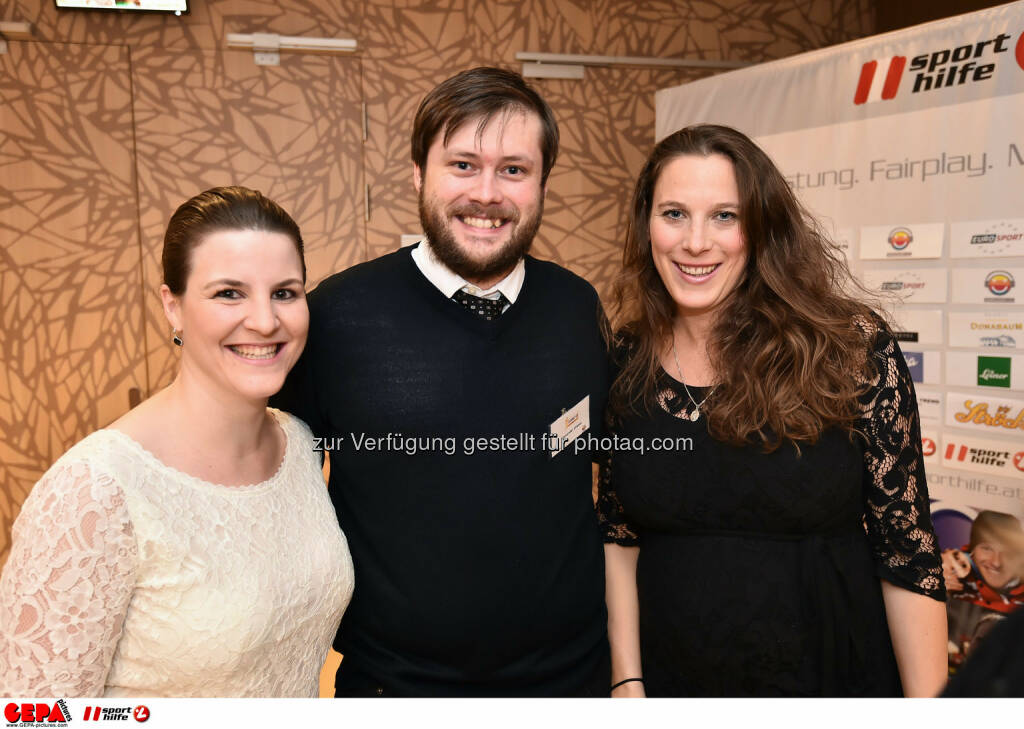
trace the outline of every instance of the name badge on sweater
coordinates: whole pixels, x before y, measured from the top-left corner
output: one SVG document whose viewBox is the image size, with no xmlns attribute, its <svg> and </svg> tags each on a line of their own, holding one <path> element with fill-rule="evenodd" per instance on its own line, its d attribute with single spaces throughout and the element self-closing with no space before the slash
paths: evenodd
<svg viewBox="0 0 1024 729">
<path fill-rule="evenodd" d="M 578 403 L 570 409 L 563 412 L 550 426 L 550 433 L 548 447 L 552 458 L 561 452 L 579 436 L 588 430 L 590 426 L 589 394 Z"/>
</svg>

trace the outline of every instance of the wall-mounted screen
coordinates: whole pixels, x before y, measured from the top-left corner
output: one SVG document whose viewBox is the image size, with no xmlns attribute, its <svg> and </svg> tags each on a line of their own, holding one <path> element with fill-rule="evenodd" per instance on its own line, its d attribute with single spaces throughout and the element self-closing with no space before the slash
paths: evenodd
<svg viewBox="0 0 1024 729">
<path fill-rule="evenodd" d="M 181 15 L 188 12 L 188 0 L 55 0 L 56 6 L 62 9 L 84 9 L 132 11 L 167 12 Z"/>
</svg>

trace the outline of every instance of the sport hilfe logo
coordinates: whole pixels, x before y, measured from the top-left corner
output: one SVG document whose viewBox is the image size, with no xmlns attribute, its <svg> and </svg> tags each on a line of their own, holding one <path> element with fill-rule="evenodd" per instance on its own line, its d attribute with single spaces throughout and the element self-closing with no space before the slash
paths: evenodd
<svg viewBox="0 0 1024 729">
<path fill-rule="evenodd" d="M 922 437 L 922 455 L 926 457 L 934 455 L 937 449 L 936 443 L 933 439 L 926 437 Z"/>
<path fill-rule="evenodd" d="M 96 722 L 101 721 L 126 721 L 130 715 L 136 722 L 145 722 L 149 719 L 150 713 L 148 707 L 144 705 L 139 705 L 135 706 L 106 707 L 94 706 L 86 706 L 84 713 L 83 720 Z"/>
<path fill-rule="evenodd" d="M 897 96 L 905 71 L 915 72 L 911 93 L 918 93 L 987 80 L 993 76 L 996 68 L 995 55 L 1010 51 L 1006 43 L 1013 37 L 1006 33 L 1001 33 L 994 38 L 968 43 L 915 56 L 908 63 L 905 55 L 894 55 L 886 61 L 871 60 L 862 65 L 853 100 L 855 105 L 890 100 Z M 1016 42 L 1015 57 L 1019 66 L 1024 70 L 1024 32 Z"/>
</svg>

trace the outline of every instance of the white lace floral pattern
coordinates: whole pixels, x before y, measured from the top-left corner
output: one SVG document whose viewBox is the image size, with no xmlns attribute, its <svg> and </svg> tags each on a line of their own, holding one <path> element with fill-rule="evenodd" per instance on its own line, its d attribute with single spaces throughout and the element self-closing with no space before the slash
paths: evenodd
<svg viewBox="0 0 1024 729">
<path fill-rule="evenodd" d="M 203 482 L 166 466 L 123 433 L 105 429 L 90 435 L 57 461 L 33 489 L 14 525 L 12 550 L 0 581 L 0 695 L 45 696 L 316 696 L 319 670 L 354 587 L 351 559 L 323 482 L 308 428 L 292 416 L 272 410 L 287 435 L 286 452 L 279 471 L 269 480 L 252 486 L 228 487 Z"/>
</svg>

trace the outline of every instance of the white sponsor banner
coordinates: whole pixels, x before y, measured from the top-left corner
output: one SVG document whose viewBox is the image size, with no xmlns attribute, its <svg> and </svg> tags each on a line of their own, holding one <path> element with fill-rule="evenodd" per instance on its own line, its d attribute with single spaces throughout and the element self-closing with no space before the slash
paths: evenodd
<svg viewBox="0 0 1024 729">
<path fill-rule="evenodd" d="M 943 322 L 941 310 L 908 309 L 898 306 L 893 312 L 893 320 L 897 340 L 901 342 L 901 346 L 911 346 L 915 344 L 943 344 Z"/>
<path fill-rule="evenodd" d="M 865 269 L 862 274 L 862 281 L 866 287 L 884 297 L 890 297 L 899 303 L 946 303 L 948 298 L 947 268 L 915 268 L 913 269 Z"/>
<path fill-rule="evenodd" d="M 1007 354 L 948 351 L 946 355 L 946 384 L 956 386 L 979 387 L 1017 391 L 1024 391 L 1024 355 L 1011 355 Z"/>
<path fill-rule="evenodd" d="M 1003 257 L 1024 256 L 1024 218 L 994 220 L 952 222 L 950 226 L 950 257 L 955 258 L 980 258 L 988 256 Z"/>
<path fill-rule="evenodd" d="M 945 223 L 917 223 L 913 224 L 894 224 L 878 226 L 865 226 L 860 228 L 860 259 L 889 259 L 894 260 L 914 258 L 928 259 L 941 257 L 945 227 Z"/>
<path fill-rule="evenodd" d="M 1024 312 L 1009 312 L 1004 313 L 980 312 L 949 312 L 948 317 L 948 344 L 953 347 L 990 348 L 997 350 L 1006 349 L 1024 348 Z"/>
<path fill-rule="evenodd" d="M 943 394 L 939 391 L 921 388 L 915 388 L 916 398 L 920 417 L 925 420 L 933 420 L 938 421 L 942 419 L 942 408 Z"/>
<path fill-rule="evenodd" d="M 941 353 L 936 351 L 925 351 L 913 349 L 911 344 L 901 344 L 901 349 L 912 378 L 913 382 L 921 384 L 940 384 L 941 380 L 940 372 L 942 363 Z"/>
<path fill-rule="evenodd" d="M 959 392 L 949 392 L 946 396 L 946 411 L 945 424 L 949 426 L 969 428 L 977 432 L 995 436 L 1020 437 L 1020 442 L 1024 448 L 1024 400 L 1005 398 L 994 392 L 975 394 Z"/>
<path fill-rule="evenodd" d="M 1024 480 L 1024 443 L 1020 439 L 1010 440 L 982 437 L 944 430 L 942 434 L 942 466 L 948 468 L 978 472 L 1008 478 Z"/>
<path fill-rule="evenodd" d="M 843 254 L 848 265 L 856 259 L 857 241 L 857 228 L 847 227 L 835 230 L 833 237 L 833 241 Z"/>
<path fill-rule="evenodd" d="M 931 509 L 933 516 L 937 509 L 957 505 L 961 507 L 968 504 L 979 510 L 990 509 L 1024 517 L 1024 483 L 1017 480 L 961 471 L 949 471 L 933 465 L 927 465 L 927 481 L 930 498 L 943 503 L 933 503 Z"/>
<path fill-rule="evenodd" d="M 997 305 L 1010 305 L 1024 303 L 1024 297 L 1018 285 L 1024 280 L 1024 267 L 993 266 L 984 268 L 955 268 L 952 273 L 952 299 L 954 303 Z"/>
<path fill-rule="evenodd" d="M 922 453 L 923 459 L 926 464 L 931 463 L 937 465 L 941 463 L 941 455 L 939 449 L 940 437 L 938 429 L 926 427 L 921 427 L 922 443 Z"/>
</svg>

